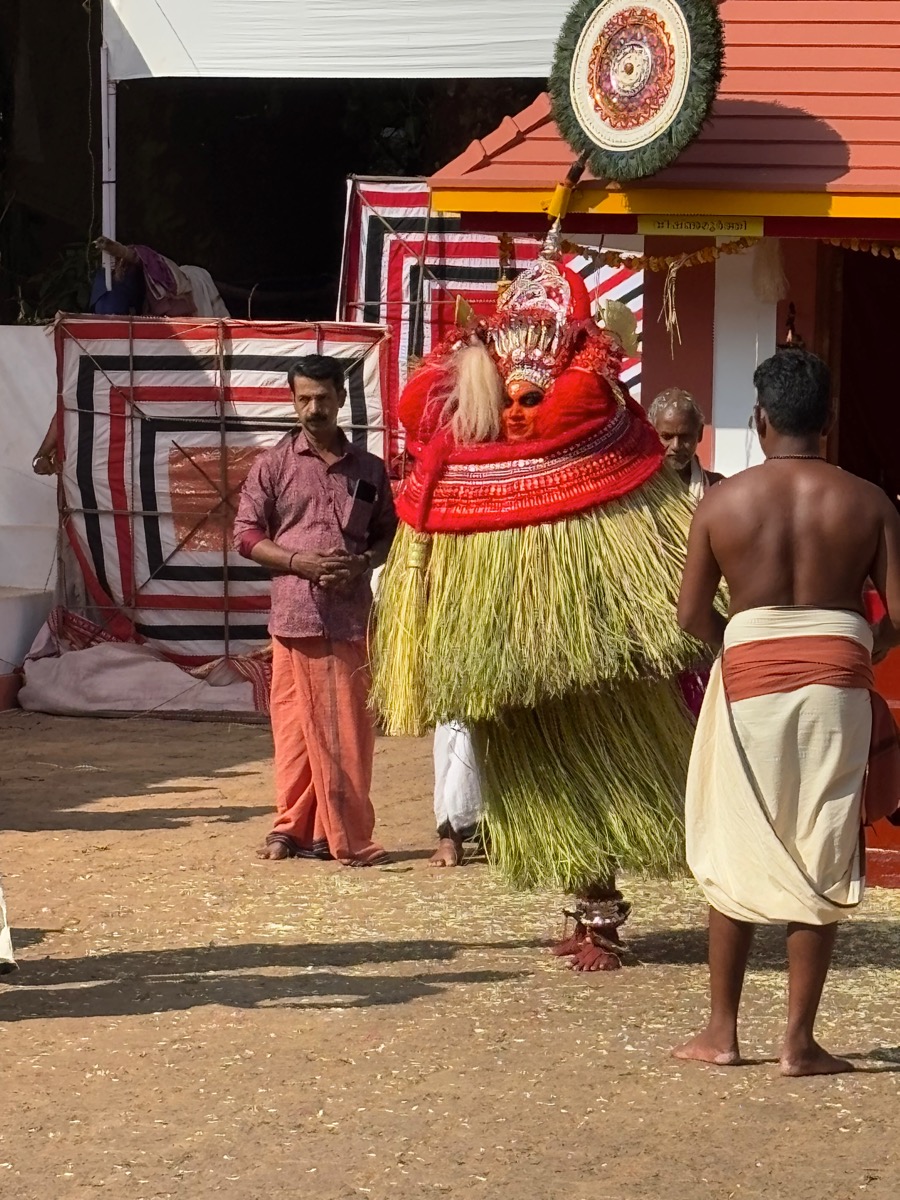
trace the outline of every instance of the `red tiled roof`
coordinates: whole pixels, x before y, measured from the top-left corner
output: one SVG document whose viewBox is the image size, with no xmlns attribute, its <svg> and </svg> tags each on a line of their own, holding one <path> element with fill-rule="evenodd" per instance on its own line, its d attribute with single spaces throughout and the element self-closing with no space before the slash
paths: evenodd
<svg viewBox="0 0 900 1200">
<path fill-rule="evenodd" d="M 861 194 L 900 194 L 900 0 L 723 0 L 720 7 L 725 22 L 726 72 L 710 119 L 699 138 L 667 169 L 630 187 Z M 547 94 L 515 117 L 507 117 L 499 127 L 437 173 L 430 181 L 435 188 L 552 189 L 564 176 L 574 157 L 553 123 Z"/>
</svg>

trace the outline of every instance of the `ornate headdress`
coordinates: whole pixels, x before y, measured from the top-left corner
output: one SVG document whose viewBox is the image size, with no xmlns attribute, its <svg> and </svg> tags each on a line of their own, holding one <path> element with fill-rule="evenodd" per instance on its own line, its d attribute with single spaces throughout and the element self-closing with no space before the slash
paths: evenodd
<svg viewBox="0 0 900 1200">
<path fill-rule="evenodd" d="M 599 308 L 598 314 L 605 332 L 616 340 L 626 355 L 633 357 L 638 356 L 640 343 L 637 331 L 637 322 L 634 313 L 623 302 L 616 300 L 606 300 Z"/>
<path fill-rule="evenodd" d="M 580 276 L 560 262 L 558 225 L 548 238 L 540 257 L 514 280 L 499 298 L 496 313 L 488 327 L 489 342 L 510 395 L 533 387 L 545 392 L 555 377 L 569 364 L 579 332 L 593 327 L 590 302 L 586 286 Z"/>
</svg>

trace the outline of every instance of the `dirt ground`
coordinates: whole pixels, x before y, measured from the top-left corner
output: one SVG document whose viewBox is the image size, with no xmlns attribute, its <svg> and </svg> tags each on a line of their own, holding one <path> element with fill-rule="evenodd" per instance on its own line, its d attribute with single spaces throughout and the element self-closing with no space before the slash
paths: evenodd
<svg viewBox="0 0 900 1200">
<path fill-rule="evenodd" d="M 703 908 L 692 885 L 627 884 L 636 912 L 627 930 L 643 966 L 592 978 L 574 977 L 543 946 L 559 929 L 559 896 L 509 894 L 479 862 L 445 874 L 425 867 L 432 837 L 430 746 L 409 741 L 378 742 L 376 796 L 382 839 L 398 853 L 395 866 L 364 872 L 298 862 L 258 864 L 252 853 L 266 831 L 270 801 L 270 738 L 266 727 L 134 720 L 72 720 L 13 713 L 0 717 L 0 858 L 22 969 L 0 992 L 0 1196 L 23 1200 L 228 1198 L 416 1198 L 448 1195 L 497 1200 L 731 1200 L 839 1200 L 895 1197 L 900 1174 L 896 1127 L 900 1073 L 900 893 L 876 892 L 843 935 L 821 1022 L 823 1041 L 859 1060 L 855 1077 L 783 1081 L 772 1063 L 784 1007 L 783 949 L 776 930 L 762 936 L 748 984 L 745 1048 L 759 1063 L 735 1071 L 677 1064 L 666 1051 L 699 1023 L 705 996 Z"/>
</svg>

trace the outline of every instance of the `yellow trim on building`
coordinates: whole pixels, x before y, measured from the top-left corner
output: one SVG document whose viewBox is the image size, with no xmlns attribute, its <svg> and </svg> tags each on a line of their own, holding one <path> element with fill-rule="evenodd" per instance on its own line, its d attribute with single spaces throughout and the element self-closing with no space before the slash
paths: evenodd
<svg viewBox="0 0 900 1200">
<path fill-rule="evenodd" d="M 823 193 L 789 193 L 733 192 L 706 190 L 636 189 L 629 191 L 606 191 L 587 185 L 576 190 L 572 196 L 568 213 L 595 213 L 599 215 L 728 216 L 749 217 L 826 217 L 860 219 L 900 219 L 900 195 L 831 195 Z M 436 187 L 432 194 L 433 210 L 444 213 L 546 213 L 554 195 L 553 189 L 455 189 Z"/>
<path fill-rule="evenodd" d="M 637 217 L 637 233 L 643 236 L 671 236 L 694 237 L 739 238 L 745 237 L 760 238 L 764 236 L 765 218 L 760 216 L 748 217 L 742 216 L 642 215 Z"/>
</svg>

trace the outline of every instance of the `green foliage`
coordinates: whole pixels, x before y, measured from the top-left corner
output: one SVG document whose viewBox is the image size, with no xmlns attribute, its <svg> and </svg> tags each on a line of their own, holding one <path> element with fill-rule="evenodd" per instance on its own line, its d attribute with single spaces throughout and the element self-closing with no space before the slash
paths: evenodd
<svg viewBox="0 0 900 1200">
<path fill-rule="evenodd" d="M 68 245 L 50 267 L 27 282 L 27 288 L 19 287 L 19 323 L 42 323 L 53 319 L 58 312 L 79 313 L 88 311 L 93 274 L 99 264 L 99 257 L 93 249 L 80 242 Z"/>
</svg>

